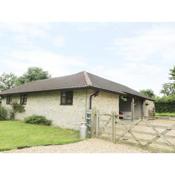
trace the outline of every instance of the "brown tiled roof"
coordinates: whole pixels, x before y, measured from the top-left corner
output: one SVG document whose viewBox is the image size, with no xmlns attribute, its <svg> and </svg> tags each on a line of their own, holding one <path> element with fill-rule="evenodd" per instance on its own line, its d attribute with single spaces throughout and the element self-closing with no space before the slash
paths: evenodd
<svg viewBox="0 0 175 175">
<path fill-rule="evenodd" d="M 124 94 L 128 94 L 136 96 L 147 99 L 149 99 L 138 92 L 128 87 L 109 80 L 100 77 L 90 73 L 86 72 L 81 72 L 79 73 L 62 77 L 54 78 L 43 80 L 34 81 L 11 89 L 7 90 L 1 92 L 0 95 L 6 95 L 23 93 L 36 92 L 46 91 L 59 90 L 68 89 L 87 88 L 95 88 L 104 90 L 109 91 L 115 93 Z"/>
</svg>

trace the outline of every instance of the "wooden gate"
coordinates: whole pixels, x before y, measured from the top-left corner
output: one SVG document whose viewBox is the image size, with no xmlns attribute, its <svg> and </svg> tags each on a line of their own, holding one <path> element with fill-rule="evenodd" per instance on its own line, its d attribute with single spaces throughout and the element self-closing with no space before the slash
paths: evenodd
<svg viewBox="0 0 175 175">
<path fill-rule="evenodd" d="M 141 119 L 132 121 L 128 120 L 120 120 L 118 116 L 114 114 L 97 114 L 94 116 L 95 124 L 95 129 L 94 134 L 96 137 L 112 141 L 114 143 L 123 143 L 135 145 L 148 149 L 148 148 L 156 151 L 171 152 L 175 152 L 175 121 L 165 120 L 149 120 Z"/>
</svg>

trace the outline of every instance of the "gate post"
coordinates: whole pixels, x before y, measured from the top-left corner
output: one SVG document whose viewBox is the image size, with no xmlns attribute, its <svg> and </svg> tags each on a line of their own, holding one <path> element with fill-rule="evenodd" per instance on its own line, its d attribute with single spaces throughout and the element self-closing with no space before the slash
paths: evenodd
<svg viewBox="0 0 175 175">
<path fill-rule="evenodd" d="M 96 123 L 95 121 L 96 124 L 95 129 L 96 127 L 96 131 L 95 131 L 97 139 L 99 136 L 99 115 L 100 114 L 96 113 Z"/>
<path fill-rule="evenodd" d="M 116 123 L 116 118 L 115 114 L 112 114 L 111 118 L 112 116 L 112 142 L 115 143 L 116 143 L 116 125 L 115 127 Z"/>
<path fill-rule="evenodd" d="M 134 120 L 135 110 L 135 100 L 133 96 L 132 98 L 131 107 L 132 119 L 131 118 L 132 122 Z"/>
</svg>

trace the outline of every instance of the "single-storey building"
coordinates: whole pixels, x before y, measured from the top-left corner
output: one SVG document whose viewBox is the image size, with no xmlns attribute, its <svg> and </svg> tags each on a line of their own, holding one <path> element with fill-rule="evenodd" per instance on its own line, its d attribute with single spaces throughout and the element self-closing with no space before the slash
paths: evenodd
<svg viewBox="0 0 175 175">
<path fill-rule="evenodd" d="M 71 75 L 61 77 L 35 81 L 1 92 L 0 94 L 2 97 L 2 106 L 7 108 L 11 108 L 11 104 L 15 102 L 25 106 L 25 113 L 19 113 L 16 115 L 16 119 L 22 119 L 33 114 L 46 116 L 48 119 L 52 120 L 54 125 L 66 128 L 78 129 L 81 122 L 85 122 L 87 112 L 93 110 L 99 111 L 101 113 L 110 113 L 114 112 L 121 115 L 125 119 L 133 119 L 143 117 L 149 117 L 154 110 L 154 101 L 151 99 L 128 87 L 92 74 L 85 71 Z"/>
</svg>

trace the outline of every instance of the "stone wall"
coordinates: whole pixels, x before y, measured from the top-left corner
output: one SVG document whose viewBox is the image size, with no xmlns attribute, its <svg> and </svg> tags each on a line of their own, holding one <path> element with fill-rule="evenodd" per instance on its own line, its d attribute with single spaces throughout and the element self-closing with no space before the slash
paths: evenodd
<svg viewBox="0 0 175 175">
<path fill-rule="evenodd" d="M 154 101 L 146 100 L 145 99 L 143 106 L 144 111 L 144 115 L 147 119 L 148 118 L 153 116 L 150 116 L 149 111 L 151 111 L 155 110 L 155 105 Z"/>
<path fill-rule="evenodd" d="M 119 114 L 119 95 L 107 92 L 101 91 L 100 91 L 98 95 L 99 96 L 93 97 L 92 102 L 92 107 L 95 111 L 96 110 L 101 113 L 106 113 L 110 114 L 114 112 L 117 114 Z M 88 91 L 88 96 L 89 96 L 95 91 Z M 88 102 L 89 104 L 89 101 Z"/>
<path fill-rule="evenodd" d="M 79 129 L 80 125 L 80 123 L 85 121 L 86 112 L 88 111 L 89 107 L 89 96 L 95 91 L 83 89 L 85 90 L 74 90 L 73 105 L 60 105 L 60 91 L 47 92 L 33 93 L 28 94 L 27 105 L 25 105 L 25 112 L 23 113 L 19 113 L 16 115 L 16 119 L 22 120 L 26 117 L 34 114 L 38 115 L 42 115 L 53 121 L 53 124 L 64 128 Z M 114 112 L 118 113 L 119 111 L 119 96 L 115 94 L 105 92 L 101 91 L 97 97 L 93 97 L 92 102 L 93 109 L 97 110 L 101 113 L 110 113 Z M 20 98 L 19 94 L 11 97 L 13 102 L 18 102 L 19 104 Z M 9 109 L 12 107 L 10 105 L 6 105 L 6 100 L 5 97 L 2 101 L 2 105 Z"/>
<path fill-rule="evenodd" d="M 33 114 L 46 116 L 49 119 L 53 121 L 53 124 L 61 127 L 66 128 L 79 129 L 80 123 L 85 120 L 86 102 L 86 90 L 75 90 L 74 92 L 73 105 L 60 105 L 60 92 L 58 91 L 52 92 L 48 92 L 34 93 L 28 94 L 27 104 L 25 107 L 25 112 L 23 113 L 19 113 L 16 115 L 16 119 L 23 119 L 28 116 L 33 115 Z M 14 96 L 13 98 L 12 96 L 13 102 L 19 102 L 20 97 L 18 96 Z M 4 105 L 8 108 L 10 108 L 10 105 L 6 105 L 5 98 L 3 101 L 3 105 Z"/>
</svg>

